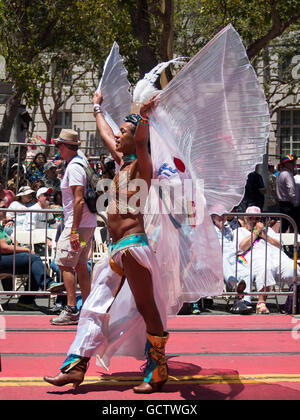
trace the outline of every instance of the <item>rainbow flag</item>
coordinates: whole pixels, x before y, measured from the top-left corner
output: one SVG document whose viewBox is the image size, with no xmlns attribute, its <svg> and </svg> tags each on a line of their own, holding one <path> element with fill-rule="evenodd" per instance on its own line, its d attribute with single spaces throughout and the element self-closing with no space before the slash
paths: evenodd
<svg viewBox="0 0 300 420">
<path fill-rule="evenodd" d="M 248 262 L 247 261 L 243 255 L 239 255 L 237 258 L 238 262 L 242 265 L 246 267 L 248 266 Z"/>
</svg>

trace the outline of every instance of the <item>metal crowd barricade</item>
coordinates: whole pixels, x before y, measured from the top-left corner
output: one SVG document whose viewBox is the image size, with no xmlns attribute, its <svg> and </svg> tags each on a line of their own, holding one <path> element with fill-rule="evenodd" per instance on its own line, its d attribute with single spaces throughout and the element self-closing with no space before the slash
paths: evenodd
<svg viewBox="0 0 300 420">
<path fill-rule="evenodd" d="M 64 211 L 60 209 L 33 209 L 29 208 L 25 210 L 15 210 L 4 208 L 0 208 L 0 212 L 1 220 L 3 217 L 3 213 L 14 213 L 14 230 L 11 236 L 14 245 L 12 265 L 12 268 L 9 273 L 0 273 L 1 274 L 7 274 L 7 277 L 12 276 L 12 290 L 8 291 L 0 290 L 0 295 L 14 296 L 15 295 L 51 295 L 51 293 L 46 290 L 46 282 L 47 268 L 49 269 L 50 264 L 48 244 L 48 239 L 53 239 L 53 235 L 50 235 L 50 232 L 56 231 L 49 225 L 50 217 L 53 213 L 61 214 Z M 31 273 L 31 268 L 32 252 L 36 244 L 42 244 L 45 251 L 38 254 L 44 264 L 44 285 L 43 290 L 33 291 L 31 289 L 32 278 Z M 18 213 L 25 213 L 29 214 L 29 220 L 30 228 L 32 225 L 32 217 L 33 213 L 40 213 L 45 214 L 45 227 L 41 229 L 33 229 L 25 230 L 16 223 Z M 16 265 L 16 246 L 22 246 L 30 249 L 28 264 L 28 272 L 23 274 L 19 274 Z M 28 275 L 28 290 L 19 290 L 17 287 L 17 276 Z M 2 255 L 1 248 L 0 248 L 0 259 Z"/>
<path fill-rule="evenodd" d="M 14 246 L 13 259 L 13 264 L 11 272 L 7 274 L 12 276 L 13 282 L 12 290 L 0 290 L 0 295 L 9 295 L 7 296 L 22 295 L 51 296 L 51 292 L 46 290 L 46 282 L 47 264 L 50 265 L 48 250 L 47 241 L 50 236 L 49 232 L 54 230 L 48 226 L 49 216 L 50 213 L 62 213 L 62 210 L 56 209 L 39 210 L 37 209 L 33 210 L 29 208 L 25 212 L 30 214 L 30 224 L 32 224 L 32 217 L 33 213 L 45 213 L 45 219 L 46 223 L 45 228 L 40 231 L 31 229 L 28 231 L 29 240 L 28 247 L 33 251 L 36 236 L 40 235 L 41 242 L 45 244 L 44 253 L 41 257 L 44 261 L 44 285 L 43 290 L 31 291 L 31 254 L 29 254 L 28 279 L 28 290 L 17 290 L 16 280 L 18 275 L 16 268 L 16 249 Z M 298 277 L 297 276 L 297 270 L 298 248 L 300 241 L 298 243 L 298 233 L 297 226 L 293 219 L 286 215 L 278 213 L 262 213 L 258 215 L 257 213 L 245 213 L 239 212 L 237 213 L 227 213 L 223 216 L 238 217 L 250 217 L 275 218 L 280 220 L 279 239 L 280 245 L 282 242 L 282 238 L 284 234 L 282 231 L 282 218 L 288 219 L 294 231 L 291 235 L 293 235 L 293 279 L 292 277 L 293 290 L 287 292 L 282 290 L 276 291 L 265 291 L 261 292 L 257 291 L 253 292 L 252 285 L 249 294 L 255 296 L 262 294 L 268 296 L 293 296 L 293 308 L 292 313 L 296 315 L 296 294 Z M 24 213 L 24 210 L 11 210 L 0 208 L 0 216 L 5 212 L 13 212 L 17 216 L 18 213 Z M 15 244 L 19 236 L 20 228 L 16 225 L 12 236 Z M 279 285 L 281 289 L 281 254 L 279 251 L 279 270 L 280 276 Z M 222 295 L 223 297 L 236 295 L 236 293 L 230 292 L 224 292 Z M 265 257 L 265 282 L 264 289 L 266 289 L 266 270 L 268 261 Z M 252 256 L 250 259 L 250 279 L 252 282 Z M 237 230 L 236 241 L 236 252 L 238 252 L 238 232 Z M 238 262 L 236 257 L 235 273 L 237 278 L 237 266 Z M 100 217 L 107 226 L 105 215 Z M 265 248 L 265 256 L 267 256 L 267 242 Z M 224 220 L 223 218 L 222 229 L 224 234 Z M 223 234 L 222 236 L 222 250 L 223 248 Z M 253 222 L 250 230 L 253 231 Z M 268 235 L 268 229 L 265 234 Z M 0 259 L 1 257 L 1 248 L 0 250 Z M 251 255 L 252 253 L 252 245 L 251 247 Z"/>
<path fill-rule="evenodd" d="M 63 209 L 34 209 L 28 208 L 25 210 L 15 210 L 4 208 L 0 208 L 0 218 L 3 219 L 3 213 L 14 213 L 14 219 L 16 223 L 18 213 L 25 213 L 29 215 L 29 224 L 32 228 L 32 218 L 34 213 L 40 213 L 45 214 L 45 227 L 41 229 L 34 229 L 26 230 L 14 223 L 15 227 L 12 235 L 11 236 L 14 244 L 20 243 L 20 246 L 24 246 L 34 252 L 35 245 L 43 244 L 43 253 L 38 253 L 44 265 L 44 279 L 43 290 L 35 291 L 31 290 L 32 279 L 31 270 L 31 264 L 32 254 L 29 252 L 28 267 L 28 271 L 24 275 L 28 276 L 27 285 L 28 290 L 21 290 L 17 286 L 17 278 L 24 274 L 19 274 L 16 265 L 16 244 L 14 247 L 11 269 L 9 273 L 0 273 L 0 284 L 1 282 L 1 275 L 7 274 L 7 277 L 12 276 L 12 290 L 0 290 L 0 296 L 5 295 L 10 296 L 9 301 L 11 297 L 16 296 L 24 295 L 47 296 L 51 297 L 51 292 L 46 290 L 46 281 L 47 269 L 49 272 L 51 260 L 51 253 L 49 253 L 48 240 L 50 239 L 55 240 L 56 228 L 52 228 L 49 224 L 50 220 L 50 215 L 63 213 Z M 98 219 L 104 222 L 105 226 L 107 225 L 107 219 L 104 214 L 100 214 Z M 109 238 L 109 234 L 107 231 L 105 242 L 108 242 Z M 61 292 L 54 294 L 65 295 L 67 292 Z M 79 295 L 81 291 L 77 291 L 76 294 Z M 92 250 L 94 249 L 94 242 L 92 245 Z M 0 246 L 0 259 L 1 257 L 1 248 Z M 93 251 L 91 255 L 93 261 Z"/>
<path fill-rule="evenodd" d="M 279 213 L 251 213 L 236 212 L 232 213 L 226 213 L 222 216 L 227 217 L 244 217 L 246 216 L 251 218 L 251 231 L 249 231 L 249 237 L 251 234 L 250 259 L 250 292 L 246 293 L 251 296 L 263 295 L 268 296 L 292 296 L 293 301 L 292 306 L 292 314 L 296 314 L 297 281 L 300 279 L 297 275 L 298 263 L 297 264 L 298 256 L 298 247 L 300 243 L 298 240 L 298 231 L 296 223 L 290 216 Z M 287 292 L 280 290 L 282 289 L 281 266 L 281 252 L 279 252 L 279 287 L 279 291 L 266 291 L 267 271 L 268 258 L 267 257 L 267 239 L 265 242 L 265 250 L 264 283 L 264 291 L 257 291 L 253 292 L 253 260 L 252 256 L 253 250 L 253 238 L 252 234 L 254 228 L 253 217 L 265 218 L 267 221 L 266 225 L 267 229 L 265 230 L 266 234 L 266 240 L 268 237 L 268 229 L 272 229 L 268 225 L 268 219 L 279 219 L 280 227 L 278 232 L 279 236 L 278 239 L 282 250 L 283 235 L 287 235 L 282 232 L 282 220 L 283 218 L 289 221 L 292 227 L 293 232 L 289 234 L 293 236 L 293 276 L 292 278 L 293 290 Z M 237 280 L 237 273 L 239 249 L 238 248 L 238 228 L 237 228 L 235 237 L 236 245 L 235 277 Z M 223 253 L 224 239 L 224 224 L 225 220 L 223 217 L 222 224 L 222 240 L 221 244 Z M 221 296 L 230 296 L 237 295 L 237 293 L 225 292 Z"/>
</svg>

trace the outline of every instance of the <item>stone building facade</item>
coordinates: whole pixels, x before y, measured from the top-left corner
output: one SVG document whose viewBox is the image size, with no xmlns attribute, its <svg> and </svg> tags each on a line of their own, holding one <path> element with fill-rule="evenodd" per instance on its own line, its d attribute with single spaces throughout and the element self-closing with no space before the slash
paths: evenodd
<svg viewBox="0 0 300 420">
<path fill-rule="evenodd" d="M 76 94 L 65 103 L 58 113 L 56 124 L 52 137 L 56 138 L 62 128 L 72 128 L 79 131 L 82 144 L 83 147 L 88 147 L 90 155 L 95 156 L 106 151 L 97 131 L 91 103 L 92 94 L 95 89 L 95 79 L 92 74 L 85 74 L 85 81 L 86 89 L 80 93 Z M 276 110 L 271 117 L 271 125 L 267 159 L 272 160 L 276 165 L 283 154 L 295 154 L 300 157 L 300 95 L 292 95 L 285 97 L 283 88 L 282 93 L 277 94 L 272 97 L 272 101 L 276 102 Z M 35 110 L 31 109 L 27 109 L 29 115 L 34 116 L 34 130 L 33 134 L 46 138 L 46 127 L 39 109 Z M 22 119 L 19 115 L 16 119 L 15 125 L 11 135 L 11 142 L 24 141 L 26 134 L 26 130 L 20 130 L 20 125 L 22 128 Z M 8 96 L 10 87 L 9 84 L 2 84 L 0 79 L 0 123 L 5 109 L 4 103 Z M 293 57 L 294 65 L 291 71 L 294 71 L 293 77 L 300 80 L 300 56 Z M 49 96 L 45 102 L 45 108 L 47 113 L 49 113 L 53 105 Z M 0 67 L 0 77 L 6 73 Z M 260 83 L 263 83 L 263 77 L 259 76 Z M 19 114 L 23 114 L 21 109 Z M 275 84 L 272 88 L 276 89 Z M 270 103 L 271 107 L 274 105 Z"/>
</svg>

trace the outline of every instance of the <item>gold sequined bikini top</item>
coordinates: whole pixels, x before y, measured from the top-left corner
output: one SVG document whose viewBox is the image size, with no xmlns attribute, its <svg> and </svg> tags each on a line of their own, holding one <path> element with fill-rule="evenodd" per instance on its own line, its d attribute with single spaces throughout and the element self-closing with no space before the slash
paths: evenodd
<svg viewBox="0 0 300 420">
<path fill-rule="evenodd" d="M 110 188 L 109 195 L 109 202 L 107 212 L 113 214 L 138 214 L 140 211 L 140 209 L 132 206 L 130 206 L 129 202 L 132 196 L 136 195 L 137 190 L 132 191 L 128 189 L 128 186 L 131 181 L 137 178 L 138 165 L 137 160 L 133 161 L 123 165 L 119 171 L 114 177 Z"/>
</svg>

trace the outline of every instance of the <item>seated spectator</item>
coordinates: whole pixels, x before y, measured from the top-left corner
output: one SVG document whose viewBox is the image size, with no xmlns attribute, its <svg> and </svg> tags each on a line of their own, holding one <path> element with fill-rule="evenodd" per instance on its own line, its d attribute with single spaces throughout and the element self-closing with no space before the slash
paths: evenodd
<svg viewBox="0 0 300 420">
<path fill-rule="evenodd" d="M 6 234 L 2 225 L 3 214 L 0 210 L 0 248 L 1 252 L 0 265 L 0 272 L 13 274 L 14 260 L 15 257 L 15 275 L 29 274 L 30 269 L 31 275 L 30 290 L 35 291 L 40 289 L 44 290 L 44 286 L 49 289 L 54 282 L 50 276 L 46 273 L 46 280 L 45 282 L 44 268 L 44 264 L 39 256 L 31 252 L 29 248 L 19 246 L 17 242 L 14 246 L 13 239 Z M 24 295 L 19 298 L 17 305 L 24 309 L 37 310 L 41 309 L 35 304 L 35 297 L 32 295 Z M 57 285 L 56 289 L 52 287 L 52 292 L 57 292 L 62 290 L 62 286 L 55 283 Z M 30 289 L 27 282 L 25 289 L 26 290 Z"/>
<path fill-rule="evenodd" d="M 45 186 L 45 187 L 52 188 L 54 193 L 61 190 L 60 189 L 60 179 L 57 177 L 56 172 L 56 165 L 51 161 L 49 162 L 48 162 L 44 165 L 44 169 L 45 175 L 43 179 Z"/>
<path fill-rule="evenodd" d="M 45 175 L 44 168 L 44 166 L 47 160 L 46 155 L 43 153 L 37 153 L 33 160 L 29 165 L 27 169 L 26 176 L 26 177 L 31 184 L 33 181 L 42 179 Z"/>
<path fill-rule="evenodd" d="M 3 174 L 5 174 L 5 173 L 4 169 L 6 164 L 7 164 L 7 158 L 5 157 L 1 157 L 0 167 L 1 175 L 2 178 Z"/>
<path fill-rule="evenodd" d="M 276 281 L 279 277 L 286 282 L 291 283 L 293 279 L 294 269 L 294 262 L 281 249 L 281 245 L 278 239 L 280 236 L 273 231 L 273 229 L 263 225 L 260 216 L 261 212 L 260 208 L 253 206 L 246 209 L 246 213 L 258 213 L 256 217 L 250 216 L 245 218 L 245 227 L 238 228 L 235 232 L 238 236 L 239 257 L 246 266 L 250 267 L 252 257 L 252 271 L 256 284 L 259 294 L 256 310 L 257 314 L 269 314 L 269 310 L 266 306 L 266 295 L 262 292 L 269 292 L 272 286 L 276 284 Z M 236 235 L 233 239 L 236 240 Z"/>
<path fill-rule="evenodd" d="M 102 172 L 103 172 L 101 163 L 97 163 L 95 167 L 95 171 L 96 173 L 99 177 L 100 178 L 101 178 Z"/>
<path fill-rule="evenodd" d="M 24 230 L 37 229 L 42 229 L 46 228 L 47 224 L 51 224 L 55 221 L 52 213 L 48 213 L 47 216 L 45 212 L 38 213 L 40 212 L 33 212 L 31 213 L 27 213 L 24 221 L 23 228 Z M 36 194 L 37 203 L 32 206 L 30 210 L 50 209 L 50 195 L 52 192 L 51 188 L 44 187 L 39 189 Z"/>
<path fill-rule="evenodd" d="M 17 187 L 19 188 L 23 186 L 27 186 L 27 183 L 25 175 L 23 166 L 18 166 L 18 164 L 16 163 L 12 165 L 8 178 L 7 186 L 9 190 L 13 191 L 16 195 Z"/>
<path fill-rule="evenodd" d="M 226 216 L 226 221 L 230 226 L 232 230 L 238 229 L 237 228 L 245 225 L 244 217 L 243 216 L 239 216 L 229 215 L 231 216 Z M 240 213 L 244 212 L 243 207 L 241 204 L 239 206 L 235 206 L 232 210 L 231 213 L 236 213 L 240 212 Z"/>
<path fill-rule="evenodd" d="M 53 202 L 50 206 L 51 209 L 58 209 L 63 210 L 62 199 L 62 195 L 61 190 L 55 192 L 54 195 Z M 62 222 L 63 218 L 63 214 L 64 213 L 60 212 L 61 213 L 53 211 L 53 215 L 57 226 Z"/>
<path fill-rule="evenodd" d="M 54 192 L 54 196 L 53 200 L 54 202 L 53 206 L 56 206 L 53 208 L 61 208 L 63 207 L 62 202 L 62 194 L 61 190 Z"/>
<path fill-rule="evenodd" d="M 223 261 L 223 272 L 226 285 L 229 292 L 237 291 L 238 297 L 231 308 L 231 312 L 237 314 L 247 314 L 252 311 L 249 296 L 244 296 L 243 291 L 250 292 L 250 272 L 249 267 L 244 264 L 243 261 L 238 259 L 237 256 L 236 242 L 234 239 L 234 234 L 232 228 L 226 220 L 226 216 L 211 215 L 218 237 L 219 241 L 222 247 Z"/>
<path fill-rule="evenodd" d="M 12 235 L 14 231 L 14 226 L 18 227 L 23 229 L 23 224 L 26 217 L 26 210 L 35 204 L 35 201 L 33 199 L 33 195 L 35 195 L 35 191 L 30 188 L 29 186 L 24 186 L 20 188 L 15 200 L 10 205 L 7 210 L 25 210 L 21 213 L 7 212 L 6 216 L 7 220 L 5 227 L 5 231 L 8 235 Z"/>
<path fill-rule="evenodd" d="M 3 189 L 3 181 L 4 180 L 0 179 L 0 200 L 3 200 L 5 207 L 8 208 L 11 203 L 15 200 L 15 195 L 13 191 L 7 189 Z"/>
<path fill-rule="evenodd" d="M 45 185 L 44 181 L 40 179 L 40 180 L 38 179 L 34 181 L 30 185 L 32 189 L 36 192 L 41 188 L 45 187 Z"/>
<path fill-rule="evenodd" d="M 9 177 L 10 172 L 13 165 L 17 165 L 23 168 L 24 169 L 24 173 L 26 172 L 26 168 L 25 163 L 28 147 L 25 145 L 21 145 L 23 146 L 16 146 L 14 150 L 14 158 L 9 160 L 9 162 L 6 160 L 7 161 L 3 163 L 3 175 L 4 177 L 8 176 Z M 7 169 L 7 165 L 8 163 L 8 167 Z"/>
</svg>

